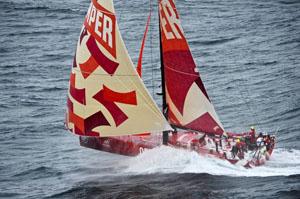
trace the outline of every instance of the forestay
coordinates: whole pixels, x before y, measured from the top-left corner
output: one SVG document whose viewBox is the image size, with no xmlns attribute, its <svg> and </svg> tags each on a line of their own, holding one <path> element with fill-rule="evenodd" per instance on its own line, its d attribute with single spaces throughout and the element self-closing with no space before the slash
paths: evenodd
<svg viewBox="0 0 300 199">
<path fill-rule="evenodd" d="M 121 37 L 116 18 L 112 0 L 92 0 L 87 14 L 84 23 L 78 43 L 70 79 L 70 84 L 68 96 L 68 107 L 66 117 L 66 124 L 69 129 L 76 134 L 90 136 L 102 136 L 100 137 L 123 135 L 136 134 L 148 131 L 155 132 L 172 129 L 171 128 L 146 89 L 142 81 L 136 71 Z"/>
<path fill-rule="evenodd" d="M 159 0 L 160 29 L 161 35 L 161 42 L 165 84 L 166 100 L 168 111 L 168 119 L 171 124 L 181 127 L 214 134 L 219 134 L 223 133 L 224 129 L 207 94 L 194 61 L 183 31 L 179 17 L 179 15 L 173 0 Z"/>
</svg>

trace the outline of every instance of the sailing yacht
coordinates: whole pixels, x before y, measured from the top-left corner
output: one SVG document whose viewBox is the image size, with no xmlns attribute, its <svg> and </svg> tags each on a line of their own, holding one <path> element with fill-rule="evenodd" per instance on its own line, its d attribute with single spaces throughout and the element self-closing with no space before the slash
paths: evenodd
<svg viewBox="0 0 300 199">
<path fill-rule="evenodd" d="M 236 134 L 227 132 L 221 122 L 209 97 L 198 71 L 183 30 L 181 24 L 178 11 L 173 0 L 158 0 L 161 70 L 162 92 L 163 107 L 161 111 L 150 95 L 141 78 L 141 67 L 142 53 L 151 15 L 149 15 L 143 40 L 137 70 L 132 62 L 126 48 L 119 29 L 112 0 L 92 0 L 84 21 L 78 42 L 71 72 L 67 103 L 66 122 L 66 127 L 75 134 L 80 136 L 80 145 L 99 150 L 123 155 L 134 156 L 140 154 L 146 149 L 151 149 L 163 144 L 173 147 L 196 151 L 201 155 L 210 156 L 223 159 L 235 164 L 240 164 L 246 167 L 251 167 L 264 164 L 269 158 L 275 145 L 275 137 L 268 135 L 260 135 L 264 140 L 263 144 L 256 144 L 257 136 L 252 132 Z"/>
</svg>

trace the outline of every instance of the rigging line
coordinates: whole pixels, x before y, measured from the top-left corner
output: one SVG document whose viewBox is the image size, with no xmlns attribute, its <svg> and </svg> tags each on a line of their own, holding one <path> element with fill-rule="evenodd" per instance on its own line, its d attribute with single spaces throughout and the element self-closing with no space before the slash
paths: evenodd
<svg viewBox="0 0 300 199">
<path fill-rule="evenodd" d="M 186 75 L 197 77 L 199 76 L 199 73 L 195 74 L 185 72 L 178 70 L 175 69 L 167 66 L 164 67 L 175 72 Z"/>
<path fill-rule="evenodd" d="M 257 118 L 257 112 L 252 108 L 251 107 L 250 105 L 249 107 L 249 101 L 248 100 L 245 102 L 248 102 L 248 106 L 247 104 L 248 108 L 250 107 L 251 110 L 253 114 L 254 112 L 254 118 L 255 122 L 259 128 L 260 124 L 260 123 Z M 250 96 L 249 90 L 247 89 L 245 89 L 247 95 Z"/>
<path fill-rule="evenodd" d="M 249 99 L 248 101 L 246 97 L 249 97 L 250 95 L 249 91 L 247 89 L 246 90 L 244 85 L 242 85 L 243 88 L 244 86 L 244 90 L 248 93 L 245 94 L 248 96 L 245 96 L 245 95 L 239 88 L 238 91 L 239 92 L 241 97 L 242 97 L 242 99 L 246 105 L 248 110 L 252 111 L 251 112 L 250 114 L 254 121 L 253 121 L 255 126 L 259 128 L 260 124 L 258 120 L 257 119 L 257 115 L 253 108 L 249 105 Z M 245 75 L 241 75 L 242 77 L 242 82 L 246 81 L 245 80 Z M 246 65 L 246 70 L 248 70 L 247 66 Z M 238 86 L 241 87 L 241 85 L 240 83 Z"/>
<path fill-rule="evenodd" d="M 240 92 L 242 96 L 245 100 L 244 100 L 249 111 L 250 109 L 251 113 L 253 119 L 256 124 L 255 124 L 258 128 L 260 125 L 260 123 L 257 118 L 257 113 L 249 104 L 250 101 L 248 100 L 247 99 L 241 90 L 239 89 L 238 91 Z M 250 94 L 248 89 L 244 87 L 246 86 L 245 85 L 241 85 L 243 86 L 247 96 L 249 99 Z M 245 82 L 246 79 L 244 73 L 242 76 L 242 82 Z M 246 71 L 250 71 L 249 70 L 247 66 L 246 64 Z"/>
<path fill-rule="evenodd" d="M 149 29 L 150 33 L 149 35 L 150 37 L 150 49 L 151 59 L 150 63 L 151 61 L 152 75 L 152 95 L 155 101 L 155 89 L 154 80 L 155 82 L 154 77 L 154 72 L 153 57 L 153 48 L 152 33 L 153 33 L 152 28 L 152 21 L 154 20 L 151 20 L 149 25 L 150 27 L 150 31 Z M 151 17 L 152 17 L 152 4 L 151 0 L 149 0 L 149 7 L 150 5 L 149 9 Z"/>
<path fill-rule="evenodd" d="M 246 100 L 246 96 L 244 94 L 241 90 L 242 89 L 236 89 L 240 95 L 240 98 L 242 98 L 242 102 L 243 100 L 247 107 L 247 109 L 251 111 L 251 113 L 250 113 L 253 119 L 252 121 L 253 121 L 251 125 L 253 125 L 259 128 L 260 124 L 261 123 L 257 120 L 256 113 L 253 109 L 249 104 L 249 102 L 250 101 Z M 245 86 L 240 83 L 234 83 L 236 86 L 240 88 Z M 240 80 L 244 82 L 245 80 L 245 75 L 243 75 L 241 74 L 242 79 Z M 248 90 L 247 89 L 243 89 L 247 91 L 247 94 L 249 98 L 250 94 Z M 233 81 L 234 82 L 234 79 L 233 78 L 229 78 Z M 246 65 L 246 70 L 248 70 L 247 66 Z M 249 123 L 245 124 L 248 125 L 249 125 Z M 245 125 L 244 123 L 243 125 Z"/>
<path fill-rule="evenodd" d="M 241 91 L 240 89 L 236 89 L 239 95 L 238 96 L 246 105 L 248 110 L 251 110 L 251 106 L 250 108 L 248 101 L 244 100 L 246 99 L 244 95 Z M 232 83 L 236 86 L 234 87 L 240 87 L 240 84 L 236 83 Z M 228 79 L 234 82 L 235 82 L 233 77 L 229 78 L 231 77 L 227 78 Z M 245 124 L 243 121 L 243 125 L 246 126 L 250 124 Z M 252 123 L 251 125 L 256 125 Z"/>
<path fill-rule="evenodd" d="M 251 107 L 249 104 L 249 100 L 246 100 L 246 104 L 249 110 L 250 110 L 255 123 L 256 123 L 256 124 L 259 129 L 260 123 L 257 118 L 257 112 L 252 108 Z M 250 94 L 248 89 L 245 87 L 246 77 L 245 79 L 245 74 L 242 73 L 242 82 L 240 83 L 245 84 L 241 86 L 244 86 L 244 89 L 248 98 L 249 98 Z M 245 65 L 246 71 L 250 71 L 248 65 Z M 240 92 L 241 94 L 241 90 L 237 90 Z M 242 98 L 246 99 L 245 97 Z"/>
<path fill-rule="evenodd" d="M 159 53 L 160 51 L 159 42 L 159 31 L 160 27 L 159 26 L 159 22 L 158 15 L 156 14 L 154 14 L 152 22 L 153 22 L 152 30 L 152 36 L 154 39 L 154 43 L 153 41 L 151 42 L 155 45 L 152 45 L 152 48 L 154 48 L 154 53 Z M 155 61 L 153 68 L 154 77 L 159 77 L 160 76 L 160 72 L 161 70 L 159 69 L 160 65 L 160 58 L 156 59 L 157 58 L 157 54 L 155 54 L 154 57 L 154 63 Z M 162 83 L 161 78 L 157 79 L 157 78 L 154 81 L 153 79 L 155 87 L 154 90 L 156 90 L 155 94 L 156 98 L 157 101 L 158 99 L 158 104 L 161 100 L 161 97 L 158 97 L 157 93 L 158 93 L 156 88 L 160 89 Z M 155 9 L 159 9 L 158 1 L 154 1 L 154 13 L 155 13 L 159 12 Z M 159 57 L 159 54 L 158 55 Z"/>
<path fill-rule="evenodd" d="M 120 30 L 120 26 L 122 23 L 121 22 L 122 18 L 122 14 L 124 10 L 124 8 L 122 9 L 120 9 L 119 15 L 119 19 L 117 19 L 118 25 Z M 123 1 L 124 0 L 120 1 L 121 2 L 123 2 Z M 124 6 L 120 6 L 120 8 L 122 7 Z M 121 4 L 122 3 L 120 3 L 120 4 Z M 124 3 L 124 4 L 125 4 L 126 3 Z"/>
<path fill-rule="evenodd" d="M 94 77 L 94 75 L 97 76 L 111 76 L 109 77 L 121 76 L 134 77 L 139 75 L 135 74 L 114 74 L 113 76 L 107 73 L 103 73 L 91 72 L 84 71 L 80 69 L 75 68 L 71 69 L 73 70 L 80 73 L 85 74 L 93 75 Z"/>
</svg>

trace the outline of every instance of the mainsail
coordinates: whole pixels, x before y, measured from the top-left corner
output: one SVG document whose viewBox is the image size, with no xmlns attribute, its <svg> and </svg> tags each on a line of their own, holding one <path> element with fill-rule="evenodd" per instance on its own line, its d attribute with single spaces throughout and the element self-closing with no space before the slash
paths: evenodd
<svg viewBox="0 0 300 199">
<path fill-rule="evenodd" d="M 87 14 L 84 23 L 78 42 L 70 78 L 70 84 L 68 96 L 68 107 L 66 117 L 66 125 L 74 134 L 89 136 L 99 136 L 103 137 L 136 134 L 143 132 L 157 132 L 172 129 L 149 94 L 135 69 L 122 39 L 117 23 L 113 4 L 113 0 L 92 0 Z"/>
<path fill-rule="evenodd" d="M 161 42 L 165 87 L 166 103 L 168 108 L 167 115 L 169 122 L 173 125 L 184 128 L 200 131 L 207 133 L 220 134 L 224 132 L 224 129 L 215 111 L 214 107 L 209 98 L 201 79 L 187 42 L 180 22 L 179 15 L 173 0 L 159 0 L 159 7 Z"/>
</svg>

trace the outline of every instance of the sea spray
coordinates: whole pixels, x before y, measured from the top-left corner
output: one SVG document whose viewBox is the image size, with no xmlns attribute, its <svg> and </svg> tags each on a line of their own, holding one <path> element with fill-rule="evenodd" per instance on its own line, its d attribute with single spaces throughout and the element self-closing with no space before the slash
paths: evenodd
<svg viewBox="0 0 300 199">
<path fill-rule="evenodd" d="M 233 165 L 227 161 L 211 157 L 198 155 L 196 152 L 179 149 L 163 146 L 150 150 L 146 150 L 137 157 L 127 159 L 123 162 L 126 166 L 125 173 L 136 174 L 168 173 L 206 173 L 214 175 L 241 176 L 259 176 L 263 177 L 272 176 L 286 176 L 300 174 L 300 150 L 287 150 L 282 148 L 276 149 L 274 151 L 270 161 L 269 161 L 263 166 L 256 167 L 251 169 L 247 169 L 240 165 Z"/>
</svg>

